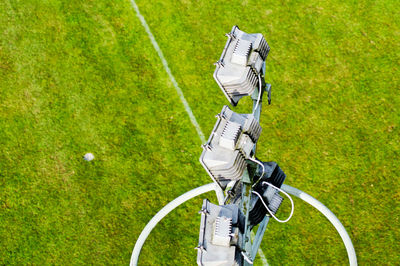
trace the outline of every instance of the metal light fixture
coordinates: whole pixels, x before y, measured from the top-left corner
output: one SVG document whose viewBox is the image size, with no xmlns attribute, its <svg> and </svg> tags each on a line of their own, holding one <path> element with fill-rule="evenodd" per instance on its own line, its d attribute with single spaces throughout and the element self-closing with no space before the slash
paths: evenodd
<svg viewBox="0 0 400 266">
<path fill-rule="evenodd" d="M 224 106 L 220 114 L 217 115 L 218 119 L 210 136 L 208 141 L 203 147 L 204 149 L 200 158 L 200 162 L 214 181 L 216 181 L 223 190 L 229 182 L 233 180 L 240 180 L 247 165 L 246 159 L 253 155 L 255 145 L 261 133 L 261 127 L 253 114 L 239 114 L 232 111 L 228 106 Z"/>
<path fill-rule="evenodd" d="M 198 265 L 232 265 L 236 258 L 240 258 L 237 253 L 241 251 L 236 246 L 239 240 L 240 212 L 238 206 L 232 204 L 219 206 L 211 203 L 205 198 L 201 211 L 201 222 L 199 236 L 199 243 L 197 247 L 198 252 L 197 261 Z M 236 263 L 239 265 L 240 261 Z"/>
<path fill-rule="evenodd" d="M 262 34 L 247 34 L 235 26 L 228 35 L 228 39 L 214 74 L 215 79 L 232 105 L 236 106 L 239 100 L 244 96 L 251 95 L 253 100 L 253 114 L 241 114 L 233 112 L 228 106 L 224 106 L 221 113 L 217 115 L 218 119 L 200 157 L 200 162 L 217 185 L 211 183 L 192 190 L 180 196 L 169 203 L 156 214 L 146 226 L 140 235 L 132 252 L 131 265 L 137 265 L 139 254 L 146 238 L 157 223 L 167 214 L 175 208 L 191 198 L 215 189 L 219 205 L 212 204 L 206 199 L 203 203 L 201 211 L 201 219 L 197 260 L 198 265 L 206 266 L 225 265 L 252 266 L 270 218 L 272 217 L 279 222 L 287 222 L 293 215 L 294 203 L 288 193 L 297 196 L 318 209 L 329 219 L 341 235 L 346 247 L 351 266 L 357 265 L 356 255 L 350 238 L 345 229 L 335 215 L 321 203 L 307 194 L 295 188 L 282 184 L 287 176 L 275 162 L 262 162 L 255 157 L 255 147 L 261 132 L 261 128 L 259 122 L 263 95 L 263 91 L 267 92 L 269 104 L 271 99 L 271 85 L 264 82 L 265 61 L 270 49 Z M 291 213 L 287 219 L 281 220 L 275 216 L 284 198 L 278 193 L 283 193 L 290 200 L 292 207 Z M 251 232 L 258 225 L 254 240 L 251 242 Z M 224 189 L 227 196 L 222 195 Z"/>
<path fill-rule="evenodd" d="M 216 69 L 214 73 L 214 78 L 232 105 L 236 106 L 239 100 L 244 96 L 251 95 L 258 86 L 259 82 L 261 82 L 262 68 L 270 49 L 265 39 L 262 34 L 248 34 L 242 31 L 236 26 L 234 26 L 229 34 L 227 34 L 228 38 L 227 42 L 220 58 L 216 65 Z"/>
</svg>

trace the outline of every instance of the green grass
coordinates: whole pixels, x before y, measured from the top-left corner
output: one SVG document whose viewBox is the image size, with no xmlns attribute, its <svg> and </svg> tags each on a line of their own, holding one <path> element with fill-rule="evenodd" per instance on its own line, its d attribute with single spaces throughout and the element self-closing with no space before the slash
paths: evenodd
<svg viewBox="0 0 400 266">
<path fill-rule="evenodd" d="M 127 264 L 136 239 L 145 225 L 162 206 L 186 191 L 211 181 L 197 160 L 201 152 L 200 141 L 178 97 L 129 1 L 27 1 L 5 0 L 0 5 L 0 264 Z M 202 1 L 141 1 L 137 2 L 204 132 L 207 137 L 215 122 L 214 116 L 227 102 L 212 76 L 215 62 L 219 57 L 226 40 L 224 34 L 236 23 L 243 31 L 263 33 L 272 49 L 267 61 L 267 81 L 273 86 L 272 105 L 264 107 L 261 119 L 263 130 L 257 152 L 259 159 L 277 161 L 287 175 L 286 183 L 308 192 L 329 207 L 343 223 L 353 240 L 360 265 L 398 264 L 400 260 L 399 184 L 400 132 L 400 50 L 398 44 L 400 36 L 399 5 L 394 1 L 336 1 L 322 2 L 300 1 L 248 1 L 231 3 Z M 288 224 L 270 223 L 261 246 L 271 265 L 347 264 L 346 252 L 337 233 L 325 218 L 306 204 L 296 200 L 295 216 Z M 199 220 L 197 213 L 203 199 L 199 197 L 170 214 L 153 232 L 144 246 L 140 261 L 144 265 L 195 265 Z M 236 111 L 249 112 L 250 100 L 242 100 Z M 87 152 L 95 153 L 95 161 L 87 162 L 81 158 Z M 284 217 L 290 209 L 285 205 L 279 215 Z"/>
</svg>

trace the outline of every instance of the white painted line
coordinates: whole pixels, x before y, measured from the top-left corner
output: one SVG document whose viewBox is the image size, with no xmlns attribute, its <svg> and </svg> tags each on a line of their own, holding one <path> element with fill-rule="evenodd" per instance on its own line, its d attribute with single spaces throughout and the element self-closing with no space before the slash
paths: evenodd
<svg viewBox="0 0 400 266">
<path fill-rule="evenodd" d="M 269 266 L 268 262 L 267 261 L 266 257 L 263 252 L 261 248 L 259 248 L 258 251 L 258 253 L 261 259 L 264 266 Z"/>
<path fill-rule="evenodd" d="M 145 19 L 141 14 L 137 5 L 134 0 L 131 0 L 132 7 L 134 8 L 137 16 L 141 22 L 143 27 L 144 27 L 153 46 L 157 52 L 167 73 L 177 92 L 183 105 L 184 105 L 185 109 L 189 116 L 191 121 L 195 128 L 202 143 L 206 142 L 204 135 L 187 101 L 186 100 L 182 91 L 175 79 L 161 50 Z M 264 265 L 268 266 L 269 265 L 265 256 L 260 247 L 258 253 Z M 254 238 L 254 234 L 252 231 L 253 236 Z"/>
<path fill-rule="evenodd" d="M 260 257 L 264 266 L 269 266 L 268 262 L 267 261 L 266 257 L 261 248 L 258 249 L 258 254 Z M 255 235 L 253 231 L 252 230 L 251 235 L 252 239 L 256 238 L 255 237 Z"/>
<path fill-rule="evenodd" d="M 158 54 L 167 73 L 177 92 L 183 105 L 184 105 L 185 109 L 189 116 L 191 121 L 195 128 L 200 139 L 203 145 L 206 141 L 204 135 L 191 109 L 187 101 L 186 100 L 182 91 L 175 79 L 162 52 L 144 17 L 140 13 L 139 9 L 134 0 L 131 0 L 132 7 L 135 9 L 137 17 L 138 17 L 146 31 L 150 40 Z"/>
</svg>

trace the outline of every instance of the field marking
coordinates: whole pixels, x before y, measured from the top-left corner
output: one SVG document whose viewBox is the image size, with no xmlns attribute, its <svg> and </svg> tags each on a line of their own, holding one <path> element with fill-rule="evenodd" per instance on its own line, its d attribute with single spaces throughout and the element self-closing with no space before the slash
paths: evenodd
<svg viewBox="0 0 400 266">
<path fill-rule="evenodd" d="M 269 266 L 268 262 L 265 255 L 260 247 L 258 250 L 258 254 L 260 257 L 264 266 Z M 251 236 L 254 240 L 255 236 L 255 235 L 253 231 L 251 232 Z"/>
<path fill-rule="evenodd" d="M 142 26 L 144 27 L 153 46 L 157 52 L 167 73 L 177 92 L 184 107 L 190 118 L 191 122 L 195 128 L 200 139 L 203 144 L 206 142 L 205 137 L 186 99 L 185 98 L 183 93 L 177 82 L 174 77 L 162 52 L 146 21 L 139 11 L 139 9 L 134 0 L 131 0 L 132 7 L 135 9 L 137 16 L 141 22 Z"/>
<path fill-rule="evenodd" d="M 261 248 L 259 248 L 258 251 L 258 253 L 262 261 L 264 266 L 269 266 L 268 262 L 265 255 L 264 254 Z"/>
<path fill-rule="evenodd" d="M 204 135 L 187 101 L 186 100 L 182 91 L 175 79 L 161 50 L 145 19 L 141 14 L 137 5 L 134 0 L 131 0 L 132 7 L 135 9 L 137 16 L 141 22 L 147 33 L 153 46 L 157 52 L 168 75 L 176 90 L 185 109 L 189 116 L 191 121 L 195 128 L 202 143 L 206 142 Z M 258 252 L 264 265 L 268 266 L 269 265 L 263 251 L 259 247 Z M 252 232 L 253 236 L 255 234 Z"/>
</svg>

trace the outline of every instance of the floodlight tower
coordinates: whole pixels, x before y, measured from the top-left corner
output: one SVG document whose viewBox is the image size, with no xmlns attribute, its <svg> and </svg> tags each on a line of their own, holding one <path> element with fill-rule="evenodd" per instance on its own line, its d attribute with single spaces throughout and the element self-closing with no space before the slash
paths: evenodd
<svg viewBox="0 0 400 266">
<path fill-rule="evenodd" d="M 266 92 L 269 105 L 271 101 L 271 85 L 265 82 L 265 64 L 270 48 L 262 34 L 246 34 L 235 25 L 227 35 L 228 39 L 214 73 L 214 78 L 230 103 L 235 107 L 243 96 L 251 96 L 253 103 L 252 114 L 238 114 L 225 105 L 217 116 L 217 121 L 208 140 L 203 146 L 203 151 L 199 160 L 211 178 L 213 182 L 185 193 L 168 204 L 157 213 L 146 226 L 140 235 L 132 252 L 131 265 L 137 265 L 140 251 L 147 237 L 160 220 L 171 211 L 189 199 L 214 189 L 218 199 L 218 204 L 214 204 L 205 198 L 200 212 L 201 216 L 197 257 L 197 263 L 204 266 L 219 265 L 252 265 L 260 245 L 268 223 L 271 217 L 280 222 L 288 222 L 293 214 L 294 204 L 289 194 L 296 196 L 305 201 L 323 213 L 338 231 L 345 245 L 348 255 L 350 265 L 357 265 L 356 254 L 350 238 L 342 224 L 330 210 L 314 198 L 299 190 L 284 184 L 286 175 L 276 162 L 263 162 L 256 158 L 256 145 L 261 133 L 260 116 L 263 97 Z M 288 218 L 284 220 L 277 219 L 276 214 L 283 200 L 281 193 L 290 199 L 292 207 L 291 213 Z M 258 224 L 258 228 L 253 241 L 251 235 L 253 230 Z"/>
<path fill-rule="evenodd" d="M 218 119 L 200 157 L 200 161 L 212 179 L 226 194 L 223 205 L 217 206 L 204 199 L 202 210 L 197 261 L 198 265 L 251 265 L 255 257 L 270 217 L 274 217 L 281 204 L 283 199 L 279 193 L 286 176 L 275 162 L 261 162 L 255 157 L 256 149 L 256 144 L 261 133 L 260 116 L 264 92 L 267 92 L 269 104 L 271 100 L 271 85 L 265 83 L 265 64 L 270 48 L 262 34 L 246 34 L 235 25 L 227 35 L 228 39 L 214 73 L 214 78 L 231 104 L 235 107 L 243 96 L 251 96 L 253 100 L 253 109 L 251 114 L 238 114 L 231 110 L 228 106 L 224 106 L 221 113 L 217 115 Z M 260 223 L 255 239 L 251 242 L 251 230 Z"/>
</svg>

